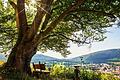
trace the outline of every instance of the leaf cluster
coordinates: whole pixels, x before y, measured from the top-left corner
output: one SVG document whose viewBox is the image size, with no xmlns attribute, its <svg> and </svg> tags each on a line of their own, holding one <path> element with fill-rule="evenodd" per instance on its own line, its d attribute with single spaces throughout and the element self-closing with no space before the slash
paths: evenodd
<svg viewBox="0 0 120 80">
<path fill-rule="evenodd" d="M 107 27 L 111 27 L 113 24 L 110 23 L 117 21 L 115 19 L 120 17 L 120 1 L 118 0 L 85 0 L 85 1 L 74 9 L 72 10 L 68 13 L 66 13 L 66 15 L 62 20 L 57 23 L 57 27 L 54 28 L 52 32 L 48 34 L 46 39 L 42 42 L 44 44 L 40 44 L 38 48 L 38 49 L 42 51 L 53 50 L 62 53 L 63 56 L 67 55 L 65 54 L 70 54 L 70 53 L 67 48 L 70 47 L 68 44 L 70 42 L 76 43 L 81 46 L 81 45 L 86 44 L 90 44 L 93 42 L 98 41 L 102 41 L 106 38 L 104 35 L 104 33 L 108 32 L 106 30 Z M 17 30 L 15 27 L 15 16 L 14 12 L 11 8 L 9 4 L 8 3 L 6 8 L 2 1 L 3 0 L 0 0 L 0 7 L 1 5 L 0 14 L 0 34 L 1 32 L 0 39 L 0 46 L 2 50 L 6 49 L 8 50 L 7 46 L 9 49 L 14 45 L 17 38 Z M 59 17 L 65 10 L 67 10 L 70 5 L 72 5 L 76 4 L 77 1 L 75 0 L 54 0 L 51 6 L 51 9 L 49 13 L 48 23 L 44 25 L 46 25 L 46 27 L 49 27 L 49 24 Z M 33 9 L 29 9 L 31 8 L 30 6 L 36 8 L 37 4 L 32 6 L 30 2 L 30 0 L 26 0 L 26 4 L 29 6 L 26 8 L 26 13 L 28 21 L 29 26 L 30 25 L 36 13 L 37 12 Z M 33 12 L 35 13 L 32 13 Z"/>
<path fill-rule="evenodd" d="M 4 3 L 0 1 L 0 8 L 1 6 L 0 12 L 0 16 L 1 14 L 0 19 L 0 51 L 3 52 L 8 51 L 10 48 L 11 46 L 12 48 L 16 40 L 15 39 L 17 38 L 16 33 L 17 35 L 17 31 L 15 27 L 15 19 L 14 15 L 15 17 L 14 12 L 11 7 L 10 9 L 10 7 L 11 6 L 6 3 Z M 9 7 L 6 7 L 7 4 Z"/>
</svg>

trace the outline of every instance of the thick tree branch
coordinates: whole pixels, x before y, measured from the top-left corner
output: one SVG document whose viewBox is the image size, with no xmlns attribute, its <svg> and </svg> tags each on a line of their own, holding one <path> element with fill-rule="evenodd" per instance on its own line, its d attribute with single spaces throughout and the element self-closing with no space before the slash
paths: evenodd
<svg viewBox="0 0 120 80">
<path fill-rule="evenodd" d="M 19 25 L 20 27 L 19 23 L 18 12 L 17 5 L 13 2 L 10 0 L 9 1 L 9 2 L 14 9 L 15 10 L 16 18 L 16 25 L 19 30 Z"/>
<path fill-rule="evenodd" d="M 46 15 L 49 14 L 51 2 L 52 4 L 53 0 L 43 0 L 39 3 L 42 5 L 37 7 L 37 12 L 35 17 L 32 23 L 32 25 L 29 35 L 29 37 L 31 37 L 35 36 L 38 31 L 39 28 L 43 19 L 43 18 L 45 15 L 46 13 Z"/>
<path fill-rule="evenodd" d="M 45 35 L 46 35 L 54 29 L 60 21 L 72 11 L 77 9 L 78 6 L 82 4 L 84 0 L 76 0 L 76 3 L 74 5 L 72 4 L 60 15 L 59 16 L 59 17 L 54 20 L 49 26 L 48 28 L 45 28 L 47 29 L 43 32 L 44 34 Z"/>
<path fill-rule="evenodd" d="M 78 40 L 74 39 L 72 39 L 60 33 L 57 34 L 73 42 L 75 42 L 79 44 L 90 44 L 90 42 L 86 42 L 86 39 L 83 41 Z"/>
<path fill-rule="evenodd" d="M 43 23 L 41 30 L 44 30 L 47 26 L 49 20 L 51 16 L 51 11 L 49 9 L 48 13 L 49 11 L 49 14 L 46 14 L 46 17 Z"/>
<path fill-rule="evenodd" d="M 26 15 L 25 12 L 25 0 L 17 0 L 17 4 L 18 14 L 17 12 L 18 16 L 19 17 L 17 17 L 19 22 L 19 26 L 18 26 L 20 31 L 22 35 L 26 33 L 26 30 L 28 26 L 27 21 Z"/>
<path fill-rule="evenodd" d="M 24 0 L 18 0 L 17 5 L 13 2 L 14 1 L 9 0 L 10 5 L 11 4 L 15 11 L 16 17 L 16 24 L 18 31 L 18 41 L 19 43 L 22 39 L 22 38 L 26 31 L 27 27 L 27 21 L 26 17 L 25 10 Z"/>
<path fill-rule="evenodd" d="M 17 8 L 17 6 L 13 1 L 9 0 L 8 0 L 12 7 L 15 9 Z"/>
<path fill-rule="evenodd" d="M 75 4 L 74 5 L 72 4 L 64 11 L 63 12 L 60 16 L 59 14 L 59 17 L 54 20 L 54 21 L 50 23 L 51 24 L 47 26 L 50 26 L 40 32 L 40 35 L 39 33 L 33 41 L 38 43 L 35 43 L 35 45 L 37 45 L 43 40 L 48 37 L 50 36 L 48 35 L 57 25 L 60 21 L 72 11 L 77 9 L 78 6 L 82 4 L 84 0 L 77 0 Z"/>
<path fill-rule="evenodd" d="M 102 11 L 94 10 L 82 8 L 81 8 L 76 11 L 78 12 L 86 12 L 97 13 L 95 14 L 100 15 L 107 16 L 112 18 L 116 18 L 113 14 Z"/>
<path fill-rule="evenodd" d="M 79 40 L 70 38 L 61 33 L 53 33 L 55 34 L 51 34 L 46 36 L 42 39 L 42 42 L 44 42 L 44 40 L 48 39 L 50 37 L 56 36 L 60 36 L 64 38 L 73 42 L 75 42 L 79 44 L 90 44 L 90 42 L 85 41 L 87 40 L 87 36 L 83 41 Z"/>
</svg>

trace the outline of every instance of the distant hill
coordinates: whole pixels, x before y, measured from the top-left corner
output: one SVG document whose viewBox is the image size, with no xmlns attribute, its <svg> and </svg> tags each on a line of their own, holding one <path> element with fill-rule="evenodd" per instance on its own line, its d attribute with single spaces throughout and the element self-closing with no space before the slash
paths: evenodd
<svg viewBox="0 0 120 80">
<path fill-rule="evenodd" d="M 42 54 L 35 54 L 33 57 L 31 62 L 35 62 L 44 61 L 48 61 L 59 60 L 59 59 L 48 56 L 46 56 Z M 0 61 L 6 61 L 7 58 L 6 58 L 4 54 L 0 54 Z"/>
<path fill-rule="evenodd" d="M 108 50 L 100 51 L 89 54 L 77 57 L 76 57 L 70 60 L 75 61 L 81 61 L 80 57 L 83 57 L 83 61 L 85 61 L 87 63 L 106 63 L 110 61 L 111 59 L 115 59 L 115 58 L 119 59 L 120 57 L 120 49 L 112 49 Z"/>
<path fill-rule="evenodd" d="M 73 62 L 71 63 L 77 62 L 81 62 L 81 57 L 83 57 L 83 61 L 87 63 L 106 63 L 112 60 L 118 58 L 116 59 L 120 59 L 120 49 L 112 49 L 108 50 L 100 51 L 85 55 L 76 57 L 71 59 L 59 59 L 47 56 L 41 54 L 37 54 L 33 57 L 32 61 L 34 62 L 43 61 L 51 61 L 66 62 Z"/>
<path fill-rule="evenodd" d="M 42 62 L 46 61 L 50 61 L 59 60 L 59 59 L 48 56 L 46 56 L 42 54 L 35 54 L 33 57 L 31 62 L 37 62 L 42 61 Z"/>
<path fill-rule="evenodd" d="M 37 54 L 33 56 L 35 57 L 33 57 L 31 62 L 40 62 L 38 61 L 45 62 L 55 61 L 60 62 L 69 62 L 73 63 L 77 62 L 80 63 L 81 61 L 81 57 L 83 57 L 83 61 L 86 63 L 106 63 L 110 61 L 111 61 L 115 60 L 113 61 L 118 60 L 120 61 L 120 49 L 112 49 L 108 50 L 100 51 L 85 55 L 76 57 L 71 59 L 58 59 L 53 57 L 47 56 L 43 54 Z M 4 55 L 2 54 L 0 54 L 0 60 L 4 60 L 5 62 L 6 59 Z"/>
</svg>

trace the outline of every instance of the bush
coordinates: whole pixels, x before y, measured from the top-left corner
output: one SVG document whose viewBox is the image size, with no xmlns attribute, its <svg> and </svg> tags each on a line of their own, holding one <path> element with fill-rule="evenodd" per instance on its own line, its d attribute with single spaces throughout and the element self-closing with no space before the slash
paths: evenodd
<svg viewBox="0 0 120 80">
<path fill-rule="evenodd" d="M 80 75 L 79 75 L 81 79 L 79 80 L 120 80 L 120 79 L 114 77 L 114 75 L 110 74 L 106 74 L 94 71 L 85 69 L 84 68 L 82 69 L 81 67 L 80 71 Z M 73 79 L 74 77 L 74 68 L 68 67 L 63 66 L 65 65 L 55 65 L 52 67 L 51 76 L 51 77 L 55 78 L 59 78 L 63 79 L 64 77 L 64 80 L 67 79 Z"/>
<path fill-rule="evenodd" d="M 0 76 L 1 74 L 0 78 L 1 77 L 6 80 L 36 80 L 34 78 L 30 76 L 25 73 L 22 73 L 12 68 L 7 67 L 9 68 L 0 67 Z"/>
<path fill-rule="evenodd" d="M 61 78 L 65 78 L 70 79 L 74 77 L 73 69 L 68 67 L 66 67 L 63 65 L 57 65 L 57 64 L 52 67 L 51 75 L 50 73 L 51 77 Z"/>
</svg>

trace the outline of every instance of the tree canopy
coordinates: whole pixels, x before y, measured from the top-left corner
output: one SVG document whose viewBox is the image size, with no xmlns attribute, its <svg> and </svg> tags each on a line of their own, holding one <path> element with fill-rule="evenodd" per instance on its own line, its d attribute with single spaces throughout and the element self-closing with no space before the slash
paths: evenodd
<svg viewBox="0 0 120 80">
<path fill-rule="evenodd" d="M 120 1 L 118 0 L 48 0 L 25 0 L 25 6 L 27 25 L 30 27 L 27 27 L 27 28 L 32 31 L 29 34 L 31 37 L 32 39 L 35 34 L 38 38 L 39 37 L 41 36 L 40 33 L 45 32 L 46 34 L 41 44 L 39 44 L 38 50 L 44 51 L 51 50 L 53 50 L 62 53 L 63 56 L 70 53 L 67 48 L 69 47 L 68 43 L 71 42 L 76 43 L 80 45 L 86 44 L 90 44 L 92 42 L 97 41 L 101 41 L 105 39 L 104 33 L 106 32 L 106 28 L 109 27 L 111 27 L 112 23 L 116 21 L 116 19 L 120 17 Z M 0 49 L 3 53 L 4 52 L 11 49 L 15 43 L 19 35 L 19 31 L 16 26 L 19 23 L 15 22 L 16 20 L 17 15 L 16 17 L 15 11 L 18 11 L 15 9 L 16 3 L 17 5 L 17 0 L 9 0 L 5 2 L 4 0 L 0 0 L 0 26 Z M 31 25 L 40 26 L 36 28 L 31 26 Z M 34 21 L 39 24 L 34 24 L 34 22 L 32 21 Z M 23 33 L 26 34 L 28 34 L 27 32 Z M 26 29 L 25 26 L 24 29 Z M 36 33 L 34 34 L 32 34 L 32 33 Z"/>
</svg>

